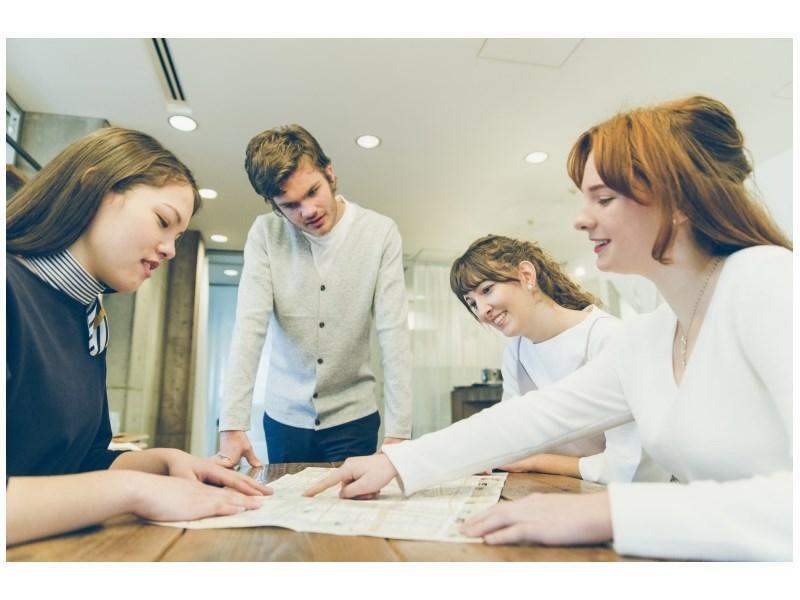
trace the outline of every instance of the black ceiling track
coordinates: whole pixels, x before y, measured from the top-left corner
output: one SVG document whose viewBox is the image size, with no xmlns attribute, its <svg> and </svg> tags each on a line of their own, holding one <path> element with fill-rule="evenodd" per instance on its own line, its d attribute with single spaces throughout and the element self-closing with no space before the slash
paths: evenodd
<svg viewBox="0 0 800 600">
<path fill-rule="evenodd" d="M 41 165 L 26 151 L 22 147 L 18 142 L 6 134 L 6 143 L 8 144 L 24 159 L 37 171 L 41 170 Z"/>
<path fill-rule="evenodd" d="M 186 101 L 179 79 L 169 48 L 166 38 L 151 38 L 160 63 L 164 77 L 166 81 L 173 100 L 178 101 Z"/>
</svg>

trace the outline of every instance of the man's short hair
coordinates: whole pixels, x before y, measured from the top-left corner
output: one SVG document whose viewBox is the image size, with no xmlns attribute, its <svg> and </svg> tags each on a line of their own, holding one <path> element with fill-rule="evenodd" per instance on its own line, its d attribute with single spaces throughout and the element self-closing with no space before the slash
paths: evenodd
<svg viewBox="0 0 800 600">
<path fill-rule="evenodd" d="M 322 172 L 332 163 L 314 137 L 301 125 L 293 124 L 267 130 L 258 134 L 250 140 L 246 151 L 245 168 L 254 190 L 272 205 L 273 209 L 278 210 L 273 198 L 283 193 L 282 187 L 286 181 L 296 170 L 305 157 Z"/>
</svg>

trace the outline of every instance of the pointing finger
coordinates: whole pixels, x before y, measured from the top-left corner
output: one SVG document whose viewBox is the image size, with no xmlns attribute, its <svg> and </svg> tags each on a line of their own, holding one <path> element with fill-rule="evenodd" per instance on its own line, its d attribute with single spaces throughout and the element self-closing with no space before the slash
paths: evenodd
<svg viewBox="0 0 800 600">
<path fill-rule="evenodd" d="M 340 468 L 335 470 L 323 479 L 305 491 L 303 495 L 309 497 L 316 495 L 340 482 L 352 480 L 351 475 L 345 472 Z"/>
</svg>

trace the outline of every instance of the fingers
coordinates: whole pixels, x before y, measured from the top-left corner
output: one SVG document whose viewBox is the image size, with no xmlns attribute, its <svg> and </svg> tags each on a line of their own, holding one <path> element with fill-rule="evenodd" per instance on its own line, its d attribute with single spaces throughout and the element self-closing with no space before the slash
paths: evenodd
<svg viewBox="0 0 800 600">
<path fill-rule="evenodd" d="M 379 493 L 375 492 L 377 493 L 364 494 L 356 496 L 348 499 L 359 500 L 370 500 L 374 499 L 378 497 Z"/>
<path fill-rule="evenodd" d="M 346 472 L 340 467 L 313 486 L 305 491 L 303 495 L 308 497 L 312 497 L 337 484 L 346 481 L 352 480 L 352 477 L 349 472 Z"/>
<path fill-rule="evenodd" d="M 539 541 L 532 527 L 527 524 L 516 524 L 501 529 L 495 532 L 483 536 L 486 543 L 493 545 L 507 545 L 523 543 L 533 543 Z"/>
<path fill-rule="evenodd" d="M 205 481 L 237 490 L 237 491 L 250 496 L 257 495 L 266 495 L 272 493 L 269 488 L 257 482 L 251 478 L 243 474 L 218 467 L 214 464 L 204 475 Z"/>
<path fill-rule="evenodd" d="M 235 514 L 250 510 L 256 509 L 262 507 L 262 502 L 259 497 L 247 496 L 233 492 L 226 491 L 221 498 L 216 498 L 210 514 L 219 516 Z"/>
<path fill-rule="evenodd" d="M 508 513 L 504 506 L 496 506 L 470 518 L 465 522 L 461 529 L 464 534 L 471 537 L 482 537 L 498 529 L 509 525 L 510 521 Z"/>
<path fill-rule="evenodd" d="M 251 446 L 250 448 L 246 449 L 244 453 L 245 458 L 252 467 L 261 467 L 262 463 L 261 462 L 256 455 Z"/>
<path fill-rule="evenodd" d="M 233 453 L 226 454 L 222 452 L 218 452 L 209 459 L 216 464 L 225 468 L 232 469 L 239 463 L 238 456 L 235 460 L 231 455 Z"/>
<path fill-rule="evenodd" d="M 249 495 L 268 495 L 272 494 L 271 488 L 259 482 L 255 479 L 246 474 L 231 472 L 230 475 L 233 475 L 237 484 L 228 486 Z"/>
<path fill-rule="evenodd" d="M 239 474 L 239 477 L 237 477 L 234 484 L 228 486 L 250 496 L 255 495 L 272 495 L 272 489 L 243 474 Z"/>
<path fill-rule="evenodd" d="M 523 462 L 517 462 L 519 463 L 514 463 L 497 467 L 496 468 L 500 470 L 513 473 L 517 473 L 528 472 L 529 469 L 527 467 Z"/>
<path fill-rule="evenodd" d="M 380 488 L 376 489 L 374 483 L 367 478 L 365 473 L 356 478 L 352 478 L 349 482 L 343 482 L 339 497 L 345 499 L 370 499 L 377 496 Z"/>
</svg>

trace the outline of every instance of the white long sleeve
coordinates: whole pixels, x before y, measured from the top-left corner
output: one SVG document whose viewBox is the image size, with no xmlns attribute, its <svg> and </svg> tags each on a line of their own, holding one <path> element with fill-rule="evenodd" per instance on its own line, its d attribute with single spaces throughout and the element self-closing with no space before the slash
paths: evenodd
<svg viewBox="0 0 800 600">
<path fill-rule="evenodd" d="M 686 560 L 692 559 L 785 561 L 792 559 L 792 533 L 791 524 L 792 502 L 792 472 L 780 472 L 774 474 L 727 482 L 705 480 L 685 484 L 668 483 L 610 484 L 609 493 L 615 537 L 614 548 L 619 554 Z"/>
<path fill-rule="evenodd" d="M 539 388 L 545 387 L 563 378 L 600 354 L 615 334 L 621 330 L 623 323 L 594 306 L 586 319 L 548 340 L 535 344 L 526 338 L 512 338 L 506 347 L 503 363 L 503 398 L 507 399 L 528 391 L 529 378 L 534 380 Z M 606 484 L 613 481 L 669 481 L 670 475 L 656 465 L 643 450 L 635 422 L 628 423 L 599 434 L 564 445 L 552 448 L 549 452 L 571 456 L 579 456 L 578 467 L 582 479 Z M 519 369 L 523 369 L 522 381 L 518 381 Z"/>
<path fill-rule="evenodd" d="M 630 421 L 631 416 L 613 365 L 613 352 L 604 352 L 601 356 L 559 382 L 544 389 L 503 401 L 445 429 L 425 435 L 414 441 L 383 447 L 384 452 L 398 471 L 404 491 L 409 494 L 424 487 L 519 460 L 533 454 L 595 434 Z"/>
<path fill-rule="evenodd" d="M 406 492 L 515 459 L 595 430 L 620 424 L 629 409 L 635 419 L 646 453 L 682 483 L 613 483 L 609 487 L 615 550 L 621 553 L 652 557 L 731 560 L 792 560 L 792 252 L 776 247 L 754 247 L 734 253 L 725 260 L 680 386 L 675 383 L 671 359 L 677 318 L 667 304 L 630 322 L 599 357 L 560 382 L 541 391 L 501 403 L 447 429 L 383 450 L 397 469 Z"/>
<path fill-rule="evenodd" d="M 375 285 L 374 312 L 378 340 L 381 350 L 384 380 L 385 436 L 410 439 L 412 424 L 411 377 L 411 357 L 410 336 L 407 323 L 408 314 L 403 266 L 402 260 L 403 256 L 401 238 L 396 226 L 392 226 L 387 236 Z"/>
<path fill-rule="evenodd" d="M 273 283 L 264 229 L 257 220 L 250 228 L 244 250 L 244 262 L 239 287 L 235 322 L 232 339 L 219 423 L 219 430 L 249 430 L 254 385 L 273 307 Z"/>
</svg>

